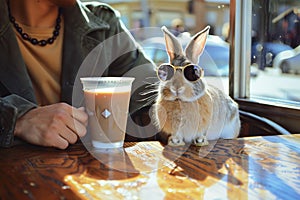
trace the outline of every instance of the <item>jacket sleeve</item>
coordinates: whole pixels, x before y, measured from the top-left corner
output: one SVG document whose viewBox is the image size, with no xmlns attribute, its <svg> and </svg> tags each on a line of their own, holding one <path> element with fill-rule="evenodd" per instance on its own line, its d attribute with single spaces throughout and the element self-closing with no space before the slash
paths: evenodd
<svg viewBox="0 0 300 200">
<path fill-rule="evenodd" d="M 0 98 L 0 147 L 9 147 L 13 144 L 14 138 L 14 130 L 17 119 L 22 116 L 27 112 L 37 106 L 29 101 L 19 96 L 13 94 L 6 97 L 4 97 Z"/>
</svg>

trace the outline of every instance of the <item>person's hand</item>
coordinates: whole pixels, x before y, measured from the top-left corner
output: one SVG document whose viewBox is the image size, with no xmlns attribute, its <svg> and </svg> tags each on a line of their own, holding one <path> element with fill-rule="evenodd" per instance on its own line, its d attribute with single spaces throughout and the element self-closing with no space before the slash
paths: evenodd
<svg viewBox="0 0 300 200">
<path fill-rule="evenodd" d="M 59 103 L 51 105 L 37 108 L 33 109 L 28 112 L 23 116 L 17 120 L 14 135 L 30 143 L 43 146 L 47 146 L 56 147 L 60 149 L 64 149 L 67 148 L 69 144 L 73 144 L 79 139 L 77 138 L 85 135 L 87 131 L 86 126 L 87 126 L 88 116 L 85 112 L 83 107 L 79 108 L 75 108 L 65 103 Z"/>
</svg>

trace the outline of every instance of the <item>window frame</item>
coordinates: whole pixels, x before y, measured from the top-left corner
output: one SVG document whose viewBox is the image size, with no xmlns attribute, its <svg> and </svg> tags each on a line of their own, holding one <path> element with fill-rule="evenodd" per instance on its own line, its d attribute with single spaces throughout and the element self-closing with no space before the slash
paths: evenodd
<svg viewBox="0 0 300 200">
<path fill-rule="evenodd" d="M 252 19 L 252 0 L 243 1 L 237 0 L 230 0 L 230 29 L 229 33 L 230 53 L 229 91 L 229 95 L 238 102 L 240 109 L 251 112 L 270 119 L 281 125 L 292 133 L 300 133 L 300 128 L 298 124 L 300 120 L 300 108 L 296 106 L 284 104 L 273 101 L 265 101 L 254 98 L 250 98 L 250 75 L 251 55 L 251 41 Z"/>
</svg>

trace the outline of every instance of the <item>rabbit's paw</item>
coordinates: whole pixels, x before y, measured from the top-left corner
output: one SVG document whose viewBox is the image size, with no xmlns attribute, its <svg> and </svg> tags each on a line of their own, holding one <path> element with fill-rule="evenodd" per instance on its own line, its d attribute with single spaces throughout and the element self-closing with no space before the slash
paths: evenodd
<svg viewBox="0 0 300 200">
<path fill-rule="evenodd" d="M 194 141 L 194 145 L 197 146 L 207 146 L 209 144 L 205 136 L 200 136 L 202 137 L 197 137 Z"/>
<path fill-rule="evenodd" d="M 184 146 L 185 144 L 183 140 L 177 137 L 173 137 L 171 136 L 168 141 L 168 145 L 170 146 L 174 146 L 172 147 L 177 146 Z"/>
</svg>

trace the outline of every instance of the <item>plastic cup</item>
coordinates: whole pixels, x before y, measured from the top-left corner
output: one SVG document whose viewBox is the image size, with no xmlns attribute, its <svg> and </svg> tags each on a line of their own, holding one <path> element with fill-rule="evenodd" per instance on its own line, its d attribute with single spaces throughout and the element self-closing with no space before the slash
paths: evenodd
<svg viewBox="0 0 300 200">
<path fill-rule="evenodd" d="M 89 116 L 89 131 L 91 136 L 91 140 L 93 147 L 98 148 L 118 148 L 123 147 L 125 136 L 128 115 L 132 84 L 135 78 L 131 77 L 85 77 L 80 79 L 83 85 L 84 96 L 85 104 L 86 109 Z"/>
</svg>

